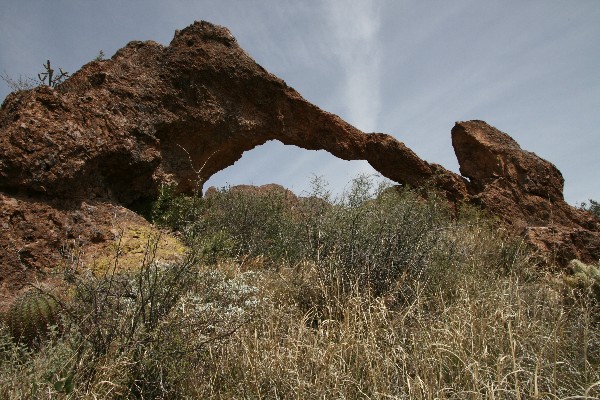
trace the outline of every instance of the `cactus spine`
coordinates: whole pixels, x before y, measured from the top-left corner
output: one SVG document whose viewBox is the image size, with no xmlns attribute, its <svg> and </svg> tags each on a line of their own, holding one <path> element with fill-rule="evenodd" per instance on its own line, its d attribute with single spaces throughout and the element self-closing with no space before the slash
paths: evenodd
<svg viewBox="0 0 600 400">
<path fill-rule="evenodd" d="M 5 316 L 6 321 L 12 336 L 16 341 L 31 345 L 48 333 L 49 327 L 58 322 L 58 304 L 55 298 L 50 294 L 38 289 L 33 289 L 24 293 L 17 297 L 8 311 Z"/>
</svg>

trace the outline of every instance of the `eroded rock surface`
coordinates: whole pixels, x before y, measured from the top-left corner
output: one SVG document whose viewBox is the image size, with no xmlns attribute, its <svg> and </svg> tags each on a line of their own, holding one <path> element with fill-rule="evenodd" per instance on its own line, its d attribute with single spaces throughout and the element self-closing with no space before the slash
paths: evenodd
<svg viewBox="0 0 600 400">
<path fill-rule="evenodd" d="M 90 62 L 58 88 L 43 87 L 10 94 L 0 109 L 0 225 L 4 231 L 0 243 L 0 287 L 19 286 L 35 272 L 52 267 L 60 257 L 60 249 L 65 241 L 76 240 L 82 247 L 106 243 L 113 228 L 136 204 L 154 198 L 161 184 L 176 183 L 180 191 L 191 191 L 197 184 L 236 162 L 244 152 L 273 139 L 309 150 L 323 149 L 344 160 L 365 159 L 383 175 L 401 184 L 419 186 L 431 181 L 445 192 L 450 202 L 471 201 L 483 206 L 517 232 L 527 232 L 532 244 L 586 260 L 598 257 L 598 223 L 588 215 L 567 205 L 562 198 L 562 175 L 553 165 L 523 150 L 511 138 L 480 121 L 458 123 L 453 130 L 453 143 L 465 178 L 421 159 L 397 139 L 382 133 L 365 134 L 343 120 L 305 101 L 299 93 L 265 70 L 243 51 L 227 29 L 200 21 L 177 33 L 168 47 L 152 42 L 131 42 L 108 60 Z"/>
<path fill-rule="evenodd" d="M 460 167 L 461 174 L 470 180 L 467 186 L 469 193 L 469 201 L 480 205 L 496 216 L 515 233 L 525 234 L 528 241 L 543 252 L 552 255 L 562 265 L 574 257 L 594 262 L 600 258 L 600 225 L 598 220 L 589 213 L 570 206 L 564 201 L 563 192 L 564 180 L 562 174 L 554 165 L 532 153 L 524 150 L 509 136 L 482 121 L 458 122 L 452 130 L 452 142 Z"/>
</svg>

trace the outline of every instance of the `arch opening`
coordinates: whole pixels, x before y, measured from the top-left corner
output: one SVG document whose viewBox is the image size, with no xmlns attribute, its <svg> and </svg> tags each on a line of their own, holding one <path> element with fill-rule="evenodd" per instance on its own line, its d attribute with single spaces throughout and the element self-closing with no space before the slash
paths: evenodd
<svg viewBox="0 0 600 400">
<path fill-rule="evenodd" d="M 287 145 L 277 140 L 270 140 L 265 143 L 243 153 L 242 157 L 232 165 L 212 175 L 203 185 L 205 193 L 211 186 L 217 188 L 240 185 L 251 185 L 258 186 L 275 183 L 282 186 L 298 195 L 304 195 L 310 193 L 312 180 L 315 176 L 320 177 L 327 184 L 327 188 L 333 196 L 341 195 L 347 188 L 352 179 L 360 175 L 368 175 L 377 183 L 381 182 L 396 183 L 384 177 L 378 172 L 365 160 L 343 160 L 324 150 L 308 150 L 292 145 Z"/>
</svg>

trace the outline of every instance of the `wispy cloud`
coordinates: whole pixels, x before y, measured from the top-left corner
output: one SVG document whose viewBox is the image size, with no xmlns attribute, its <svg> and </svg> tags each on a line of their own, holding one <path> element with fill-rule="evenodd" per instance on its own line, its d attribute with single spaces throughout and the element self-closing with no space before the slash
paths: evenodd
<svg viewBox="0 0 600 400">
<path fill-rule="evenodd" d="M 377 118 L 381 108 L 380 93 L 381 76 L 380 71 L 381 52 L 378 37 L 380 25 L 380 9 L 378 2 L 370 0 L 333 0 L 325 3 L 325 15 L 332 32 L 331 43 L 331 51 L 338 58 L 343 78 L 343 83 L 340 99 L 344 112 L 342 116 L 351 123 L 361 129 L 367 131 L 377 130 Z"/>
</svg>

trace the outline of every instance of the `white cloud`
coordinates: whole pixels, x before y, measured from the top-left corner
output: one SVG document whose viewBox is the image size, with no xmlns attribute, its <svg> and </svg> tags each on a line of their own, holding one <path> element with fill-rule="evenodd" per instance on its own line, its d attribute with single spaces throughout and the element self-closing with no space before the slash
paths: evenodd
<svg viewBox="0 0 600 400">
<path fill-rule="evenodd" d="M 338 59 L 343 77 L 343 84 L 340 99 L 344 111 L 342 117 L 352 124 L 365 131 L 377 131 L 377 120 L 381 106 L 380 92 L 381 78 L 380 66 L 381 62 L 381 53 L 378 35 L 380 26 L 380 8 L 377 1 L 363 0 L 346 1 L 340 0 L 325 2 L 325 16 L 332 33 L 330 46 L 332 52 Z"/>
</svg>

